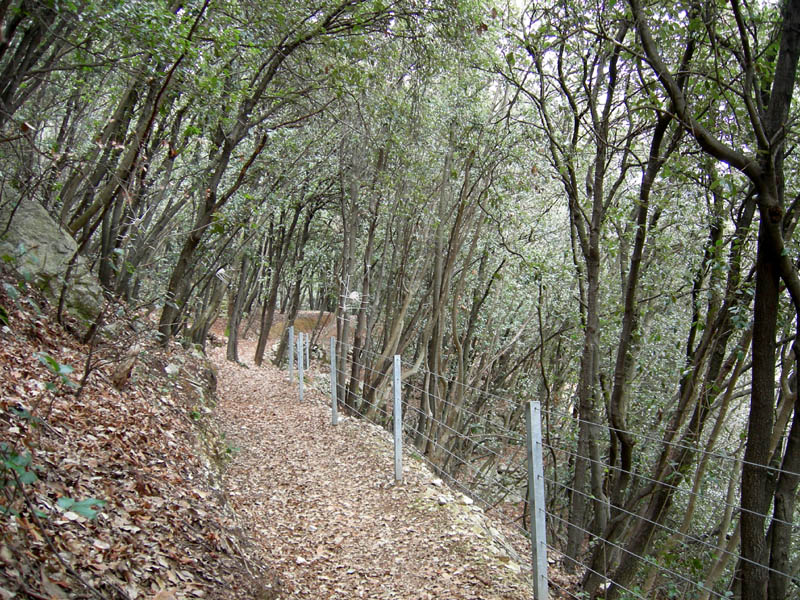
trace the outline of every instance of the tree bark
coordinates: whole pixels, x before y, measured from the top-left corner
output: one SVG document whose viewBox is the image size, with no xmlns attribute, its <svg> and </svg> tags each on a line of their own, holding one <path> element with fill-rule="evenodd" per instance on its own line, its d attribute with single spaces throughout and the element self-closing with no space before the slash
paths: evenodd
<svg viewBox="0 0 800 600">
<path fill-rule="evenodd" d="M 264 355 L 274 317 L 282 271 L 289 256 L 292 238 L 300 215 L 303 209 L 303 204 L 297 204 L 292 221 L 287 232 L 282 234 L 281 243 L 278 249 L 278 254 L 275 258 L 276 262 L 270 276 L 270 289 L 262 310 L 261 326 L 254 358 L 255 364 L 260 366 L 263 362 Z M 304 247 L 309 238 L 311 225 L 315 212 L 314 207 L 309 206 L 295 250 L 297 254 L 296 263 L 301 263 L 303 259 Z M 301 272 L 296 276 L 301 279 Z"/>
<path fill-rule="evenodd" d="M 228 325 L 228 341 L 226 351 L 226 357 L 228 361 L 238 362 L 238 349 L 239 331 L 241 320 L 243 303 L 248 291 L 246 284 L 248 279 L 250 262 L 246 252 L 242 257 L 240 266 L 238 283 Z"/>
<path fill-rule="evenodd" d="M 752 380 L 750 410 L 748 420 L 747 441 L 742 470 L 742 504 L 743 510 L 740 517 L 742 526 L 741 548 L 743 560 L 741 566 L 742 600 L 762 600 L 767 597 L 768 572 L 766 568 L 769 563 L 765 526 L 766 514 L 771 500 L 773 486 L 767 466 L 769 462 L 769 441 L 772 435 L 773 409 L 775 394 L 775 341 L 779 292 L 779 275 L 774 255 L 764 233 L 765 224 L 760 225 L 756 264 L 756 285 L 754 301 L 754 328 L 752 348 Z"/>
</svg>

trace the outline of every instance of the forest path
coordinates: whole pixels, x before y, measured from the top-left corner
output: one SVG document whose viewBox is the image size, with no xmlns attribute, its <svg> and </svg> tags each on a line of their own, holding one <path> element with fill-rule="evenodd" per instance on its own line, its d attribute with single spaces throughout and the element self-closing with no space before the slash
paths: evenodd
<svg viewBox="0 0 800 600">
<path fill-rule="evenodd" d="M 218 368 L 218 418 L 229 442 L 236 450 L 224 476 L 231 501 L 248 526 L 251 540 L 263 548 L 267 562 L 281 580 L 281 598 L 460 599 L 521 599 L 530 597 L 529 570 L 521 567 L 492 539 L 483 512 L 440 484 L 417 461 L 405 459 L 404 482 L 394 483 L 392 449 L 386 431 L 362 421 L 346 417 L 333 427 L 324 394 L 307 385 L 304 402 L 299 402 L 296 385 L 289 382 L 287 373 L 267 364 L 257 368 L 251 363 L 255 342 L 241 339 L 239 357 L 246 361 L 244 366 L 225 361 L 225 347 L 211 349 L 210 356 Z M 328 377 L 311 366 L 310 379 L 318 382 Z"/>
</svg>

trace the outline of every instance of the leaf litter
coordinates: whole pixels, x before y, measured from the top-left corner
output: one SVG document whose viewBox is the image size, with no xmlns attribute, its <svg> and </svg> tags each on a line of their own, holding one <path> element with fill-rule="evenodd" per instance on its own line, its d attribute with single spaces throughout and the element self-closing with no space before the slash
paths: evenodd
<svg viewBox="0 0 800 600">
<path fill-rule="evenodd" d="M 94 349 L 86 347 L 37 307 L 47 305 L 41 296 L 26 304 L 7 293 L 17 283 L 4 273 L 0 301 L 7 317 L 0 328 L 0 437 L 3 465 L 0 477 L 0 598 L 102 598 L 135 600 L 325 598 L 522 600 L 531 596 L 529 563 L 497 536 L 500 527 L 460 495 L 445 489 L 424 466 L 406 456 L 403 483 L 394 484 L 391 438 L 382 428 L 344 417 L 336 427 L 331 426 L 325 394 L 311 388 L 301 403 L 285 372 L 270 365 L 259 367 L 225 361 L 222 347 L 209 350 L 217 369 L 199 352 L 187 352 L 176 344 L 164 349 L 145 336 L 134 344 L 118 332 Z M 98 358 L 83 388 L 76 392 L 90 349 Z M 242 339 L 241 355 L 252 355 L 253 341 Z M 321 381 L 327 376 L 312 368 L 307 377 Z"/>
<path fill-rule="evenodd" d="M 290 598 L 453 599 L 527 599 L 531 596 L 530 565 L 503 542 L 497 528 L 470 499 L 441 487 L 441 481 L 410 455 L 404 456 L 403 482 L 395 485 L 392 438 L 384 429 L 357 419 L 343 418 L 337 426 L 330 425 L 329 398 L 314 387 L 315 380 L 324 388 L 329 375 L 314 368 L 306 372 L 307 383 L 303 402 L 299 400 L 296 381 L 290 382 L 287 374 L 265 361 L 261 368 L 249 363 L 237 364 L 224 360 L 225 348 L 219 347 L 209 353 L 218 366 L 218 387 L 221 399 L 217 409 L 223 431 L 236 448 L 236 456 L 223 477 L 233 505 L 244 518 L 249 536 L 266 551 L 270 565 L 280 573 L 285 595 Z M 240 339 L 240 356 L 252 356 L 254 343 Z M 444 505 L 437 500 L 444 494 L 450 499 Z"/>
<path fill-rule="evenodd" d="M 162 350 L 152 339 L 142 339 L 137 361 L 121 391 L 112 384 L 114 366 L 128 349 L 125 334 L 119 333 L 94 348 L 96 361 L 83 389 L 76 393 L 89 350 L 39 308 L 47 303 L 41 296 L 26 304 L 7 292 L 17 281 L 5 273 L 1 276 L 10 284 L 0 289 L 0 304 L 9 316 L 0 329 L 0 574 L 0 600 L 15 598 L 189 599 L 194 598 L 277 598 L 279 583 L 259 550 L 243 536 L 239 517 L 226 502 L 219 478 L 226 448 L 209 415 L 214 403 L 212 365 L 200 354 L 187 353 L 177 345 Z M 163 367 L 179 363 L 181 372 L 168 375 Z"/>
</svg>

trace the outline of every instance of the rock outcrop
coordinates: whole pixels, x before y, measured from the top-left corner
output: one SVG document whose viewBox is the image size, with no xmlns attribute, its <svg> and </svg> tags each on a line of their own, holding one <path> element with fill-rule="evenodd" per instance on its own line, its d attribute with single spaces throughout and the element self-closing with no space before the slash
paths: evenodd
<svg viewBox="0 0 800 600">
<path fill-rule="evenodd" d="M 56 303 L 60 295 L 68 265 L 77 250 L 77 245 L 73 238 L 65 232 L 37 201 L 24 198 L 20 200 L 9 193 L 6 187 L 0 206 L 0 257 L 42 290 L 45 295 Z M 80 257 L 71 275 L 65 302 L 68 309 L 74 314 L 87 320 L 93 320 L 99 312 L 102 300 L 102 290 L 97 280 L 90 272 L 83 258 Z"/>
</svg>

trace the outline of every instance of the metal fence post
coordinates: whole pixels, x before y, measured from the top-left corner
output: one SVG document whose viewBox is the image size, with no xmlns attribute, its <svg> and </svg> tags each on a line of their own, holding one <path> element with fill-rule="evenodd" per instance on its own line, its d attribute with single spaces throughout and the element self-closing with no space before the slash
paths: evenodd
<svg viewBox="0 0 800 600">
<path fill-rule="evenodd" d="M 540 403 L 536 401 L 530 401 L 527 406 L 526 415 L 526 427 L 528 474 L 528 491 L 531 543 L 533 563 L 533 574 L 534 596 L 535 600 L 548 600 L 548 588 L 546 530 L 546 514 L 544 494 L 545 485 L 543 471 L 542 450 L 541 413 Z"/>
<path fill-rule="evenodd" d="M 336 367 L 336 339 L 332 336 L 330 339 L 330 376 L 331 398 L 331 424 L 335 426 L 338 424 L 338 414 L 337 395 L 336 391 L 337 386 Z"/>
<path fill-rule="evenodd" d="M 402 436 L 403 432 L 402 419 L 401 396 L 401 357 L 398 355 L 394 355 L 394 375 L 393 379 L 394 397 L 393 417 L 394 421 L 394 448 L 395 480 L 398 483 L 402 481 Z"/>
<path fill-rule="evenodd" d="M 307 333 L 305 336 L 305 364 L 307 368 L 310 368 L 310 349 L 311 333 Z"/>
<path fill-rule="evenodd" d="M 290 326 L 288 332 L 288 371 L 289 379 L 291 382 L 293 373 L 294 353 L 294 326 Z"/>
<path fill-rule="evenodd" d="M 298 369 L 299 391 L 299 398 L 302 402 L 304 393 L 304 368 L 303 364 L 302 339 L 302 333 L 299 332 L 297 342 L 297 353 Z"/>
</svg>

